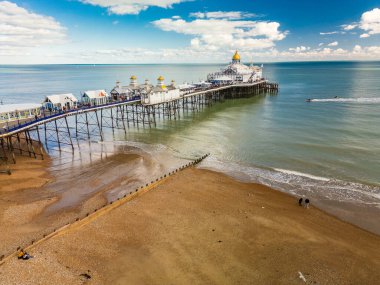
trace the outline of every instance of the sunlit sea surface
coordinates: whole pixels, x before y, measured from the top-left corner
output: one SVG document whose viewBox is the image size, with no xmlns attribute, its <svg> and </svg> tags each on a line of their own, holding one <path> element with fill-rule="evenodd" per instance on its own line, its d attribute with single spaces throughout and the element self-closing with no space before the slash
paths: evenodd
<svg viewBox="0 0 380 285">
<path fill-rule="evenodd" d="M 276 63 L 264 65 L 264 77 L 280 84 L 279 95 L 262 95 L 246 99 L 233 100 L 218 104 L 195 115 L 183 114 L 181 120 L 161 123 L 155 128 L 130 128 L 125 137 L 124 132 L 116 134 L 110 141 L 147 145 L 168 152 L 173 156 L 187 158 L 210 152 L 211 156 L 201 166 L 227 173 L 245 181 L 259 182 L 285 192 L 310 197 L 318 201 L 338 201 L 380 210 L 380 62 L 322 62 L 318 63 Z M 49 94 L 72 93 L 79 97 L 82 91 L 94 89 L 112 90 L 117 79 L 126 85 L 131 75 L 136 75 L 141 83 L 147 78 L 154 83 L 159 75 L 163 75 L 168 82 L 173 79 L 179 84 L 186 81 L 190 83 L 205 79 L 208 73 L 219 69 L 224 65 L 50 65 L 46 66 L 0 66 L 0 99 L 3 103 L 40 102 Z"/>
</svg>

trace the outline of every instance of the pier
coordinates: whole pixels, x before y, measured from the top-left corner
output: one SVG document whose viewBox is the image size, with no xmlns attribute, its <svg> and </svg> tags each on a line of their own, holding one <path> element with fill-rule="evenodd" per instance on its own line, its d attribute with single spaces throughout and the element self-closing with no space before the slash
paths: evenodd
<svg viewBox="0 0 380 285">
<path fill-rule="evenodd" d="M 199 112 L 217 102 L 221 102 L 225 100 L 250 97 L 264 92 L 275 95 L 279 86 L 275 83 L 271 83 L 266 80 L 260 80 L 255 82 L 214 86 L 200 90 L 196 89 L 175 99 L 154 104 L 143 104 L 140 95 L 129 100 L 119 101 L 110 101 L 102 105 L 83 107 L 51 114 L 44 114 L 36 119 L 25 121 L 9 127 L 4 133 L 0 134 L 0 162 L 6 166 L 6 172 L 9 164 L 16 163 L 16 156 L 26 156 L 37 159 L 43 159 L 49 149 L 57 149 L 61 151 L 67 148 L 74 152 L 77 140 L 95 140 L 104 141 L 104 129 L 121 130 L 127 134 L 129 126 L 155 127 L 158 119 L 179 120 L 182 114 L 193 112 Z"/>
</svg>

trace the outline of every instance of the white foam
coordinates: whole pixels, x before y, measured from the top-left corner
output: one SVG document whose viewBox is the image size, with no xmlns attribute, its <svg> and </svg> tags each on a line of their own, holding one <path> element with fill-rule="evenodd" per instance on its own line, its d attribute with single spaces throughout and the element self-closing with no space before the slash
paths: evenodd
<svg viewBox="0 0 380 285">
<path fill-rule="evenodd" d="M 330 179 L 328 178 L 317 176 L 300 172 L 289 170 L 282 169 L 278 168 L 274 168 L 275 171 L 281 172 L 287 174 L 300 176 L 309 178 L 314 180 L 325 181 L 330 181 Z"/>
<path fill-rule="evenodd" d="M 330 200 L 363 204 L 368 205 L 380 205 L 380 187 L 367 185 L 355 182 L 349 182 L 336 179 L 331 179 L 301 172 L 277 168 L 267 168 L 251 165 L 245 165 L 240 163 L 224 162 L 212 156 L 201 163 L 200 168 L 206 168 L 224 173 L 244 182 L 250 182 L 259 183 L 284 192 L 299 196 L 305 196 L 313 198 L 322 198 Z"/>
<path fill-rule="evenodd" d="M 312 99 L 309 101 L 314 102 L 333 102 L 352 103 L 380 103 L 380 97 L 370 98 L 366 98 L 363 97 L 359 98 L 340 98 L 322 99 Z"/>
</svg>

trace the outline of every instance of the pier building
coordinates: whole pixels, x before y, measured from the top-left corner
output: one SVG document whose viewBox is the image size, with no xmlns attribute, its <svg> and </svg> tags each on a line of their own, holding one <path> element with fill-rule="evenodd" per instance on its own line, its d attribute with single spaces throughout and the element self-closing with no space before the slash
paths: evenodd
<svg viewBox="0 0 380 285">
<path fill-rule="evenodd" d="M 59 94 L 46 96 L 45 100 L 43 102 L 43 106 L 48 109 L 53 110 L 69 110 L 77 107 L 78 100 L 77 99 L 72 93 L 67 93 L 69 94 Z"/>
<path fill-rule="evenodd" d="M 120 81 L 116 81 L 116 86 L 111 90 L 110 94 L 112 98 L 112 100 L 117 101 L 127 100 L 133 97 L 133 90 L 127 86 L 121 86 L 121 85 Z"/>
<path fill-rule="evenodd" d="M 229 65 L 218 72 L 208 74 L 207 81 L 217 85 L 222 85 L 238 83 L 250 83 L 255 82 L 262 79 L 262 74 L 263 66 L 259 67 L 260 66 L 248 66 L 242 63 L 241 64 L 241 59 L 237 50 L 232 58 L 232 60 Z"/>
<path fill-rule="evenodd" d="M 166 86 L 164 82 L 164 79 L 161 75 L 157 80 L 157 85 L 148 92 L 142 92 L 141 95 L 141 103 L 144 104 L 148 104 L 148 105 L 161 103 L 166 102 L 180 98 L 180 90 L 175 86 L 175 82 L 173 81 L 172 80 L 171 85 L 167 86 Z"/>
<path fill-rule="evenodd" d="M 187 83 L 185 83 L 178 85 L 178 87 L 180 90 L 181 97 L 182 96 L 188 94 L 192 92 L 194 92 L 194 91 L 196 87 L 195 85 L 191 84 L 190 84 L 186 82 Z"/>
<path fill-rule="evenodd" d="M 110 96 L 105 90 L 93 90 L 89 91 L 85 91 L 83 95 L 82 96 L 82 102 L 91 106 L 102 105 L 107 103 Z"/>
<path fill-rule="evenodd" d="M 36 115 L 40 115 L 41 109 L 41 104 L 34 104 L 30 103 L 28 104 L 10 104 L 0 105 L 0 123 L 4 123 L 32 118 Z"/>
<path fill-rule="evenodd" d="M 150 93 L 154 87 L 154 85 L 150 83 L 150 82 L 147 78 L 144 83 L 139 86 L 139 93 L 142 94 L 146 95 Z M 137 94 L 135 95 L 140 95 L 138 94 Z"/>
<path fill-rule="evenodd" d="M 137 78 L 135 75 L 132 75 L 130 78 L 130 82 L 129 87 L 133 92 L 137 92 L 139 89 L 140 88 L 138 83 Z"/>
<path fill-rule="evenodd" d="M 211 87 L 212 85 L 212 83 L 211 82 L 201 81 L 200 82 L 194 83 L 196 89 L 200 89 L 204 90 Z"/>
</svg>

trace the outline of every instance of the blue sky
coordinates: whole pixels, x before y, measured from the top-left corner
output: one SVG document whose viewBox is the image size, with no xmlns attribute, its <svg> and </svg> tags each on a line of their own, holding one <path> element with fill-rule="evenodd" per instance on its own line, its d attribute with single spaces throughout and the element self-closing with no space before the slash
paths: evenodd
<svg viewBox="0 0 380 285">
<path fill-rule="evenodd" d="M 368 0 L 243 0 L 226 1 L 206 0 L 40 0 L 0 0 L 0 64 L 47 63 L 205 63 L 228 61 L 233 51 L 237 49 L 246 61 L 254 60 L 262 62 L 271 61 L 339 60 L 380 60 L 380 1 Z"/>
</svg>

